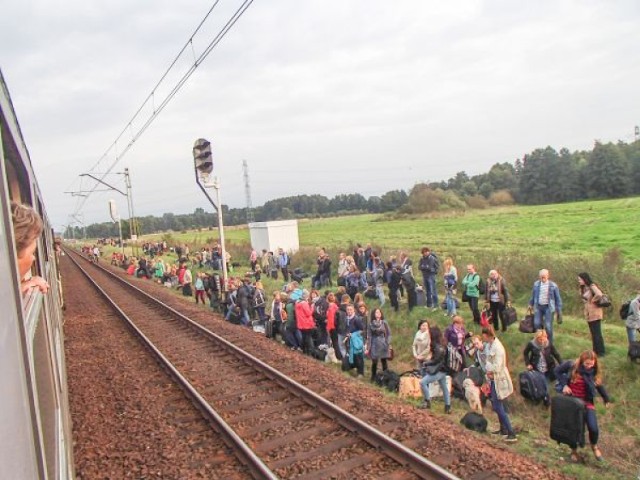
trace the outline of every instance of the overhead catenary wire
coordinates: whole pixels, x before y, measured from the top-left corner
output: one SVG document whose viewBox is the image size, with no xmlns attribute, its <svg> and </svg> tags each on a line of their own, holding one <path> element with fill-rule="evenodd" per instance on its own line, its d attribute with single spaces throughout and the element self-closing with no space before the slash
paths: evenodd
<svg viewBox="0 0 640 480">
<path fill-rule="evenodd" d="M 189 68 L 175 84 L 169 92 L 161 101 L 157 107 L 155 106 L 156 94 L 157 89 L 176 64 L 190 44 L 193 50 L 193 39 L 220 1 L 216 0 L 213 5 L 177 55 L 133 116 L 127 123 L 115 140 L 95 164 L 91 167 L 91 171 L 96 168 L 114 151 L 115 157 L 112 163 L 100 177 L 102 179 L 109 174 L 126 154 L 183 86 L 198 67 L 226 35 L 253 2 L 253 0 L 244 0 L 241 4 L 200 55 L 196 57 Z M 138 130 L 133 133 L 133 123 L 150 100 L 154 103 L 152 113 Z M 73 214 L 80 213 L 90 194 L 97 190 L 99 182 L 95 182 L 92 188 L 88 189 L 86 197 L 79 198 Z M 117 151 L 118 143 L 127 131 L 131 132 L 131 138 L 121 152 Z"/>
</svg>

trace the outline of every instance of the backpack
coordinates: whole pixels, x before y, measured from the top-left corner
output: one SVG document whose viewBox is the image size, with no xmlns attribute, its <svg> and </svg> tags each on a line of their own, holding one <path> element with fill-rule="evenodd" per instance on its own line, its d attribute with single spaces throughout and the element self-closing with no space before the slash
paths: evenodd
<svg viewBox="0 0 640 480">
<path fill-rule="evenodd" d="M 461 371 L 464 366 L 464 361 L 461 355 L 457 349 L 450 344 L 447 344 L 445 359 L 445 366 L 448 372 L 455 375 L 457 373 Z"/>
<path fill-rule="evenodd" d="M 313 316 L 317 321 L 321 321 L 326 320 L 326 315 L 329 305 L 329 304 L 325 297 L 321 297 L 315 302 L 313 312 Z"/>
<path fill-rule="evenodd" d="M 433 265 L 433 272 L 431 273 L 436 273 L 438 272 L 440 267 L 440 263 L 439 259 L 435 253 L 431 252 L 434 262 Z"/>
<path fill-rule="evenodd" d="M 253 300 L 254 306 L 255 307 L 261 307 L 265 305 L 265 300 L 264 295 L 260 290 L 256 290 L 255 295 Z"/>
<path fill-rule="evenodd" d="M 484 295 L 486 291 L 486 286 L 485 282 L 481 276 L 479 279 L 478 288 L 478 290 L 480 295 Z"/>
<path fill-rule="evenodd" d="M 377 373 L 374 380 L 377 385 L 385 388 L 391 392 L 397 392 L 399 389 L 400 380 L 400 376 L 395 372 L 391 370 L 386 370 Z"/>
<path fill-rule="evenodd" d="M 484 416 L 474 412 L 467 412 L 459 422 L 468 429 L 478 432 L 483 433 L 487 430 L 488 422 Z"/>
<path fill-rule="evenodd" d="M 630 307 L 633 300 L 628 300 L 622 304 L 619 310 L 619 315 L 622 320 L 626 320 L 630 314 L 631 313 L 631 309 Z"/>
</svg>

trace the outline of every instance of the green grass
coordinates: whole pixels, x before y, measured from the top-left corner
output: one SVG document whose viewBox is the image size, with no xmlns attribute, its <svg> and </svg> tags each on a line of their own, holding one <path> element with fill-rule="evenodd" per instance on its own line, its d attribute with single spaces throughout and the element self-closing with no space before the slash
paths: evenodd
<svg viewBox="0 0 640 480">
<path fill-rule="evenodd" d="M 640 198 L 529 207 L 516 206 L 419 218 L 390 219 L 373 215 L 327 219 L 301 220 L 299 226 L 301 252 L 294 256 L 293 264 L 313 273 L 316 249 L 324 245 L 335 260 L 340 250 L 348 251 L 356 243 L 372 243 L 384 259 L 405 249 L 417 264 L 421 246 L 430 245 L 442 258 L 451 254 L 461 272 L 466 262 L 477 263 L 480 273 L 497 266 L 504 274 L 521 317 L 539 268 L 549 268 L 555 281 L 559 284 L 565 304 L 565 322 L 555 329 L 556 344 L 563 358 L 575 358 L 591 345 L 588 326 L 581 316 L 581 305 L 576 289 L 575 274 L 587 270 L 614 300 L 614 308 L 608 309 L 603 329 L 608 354 L 603 360 L 606 384 L 615 404 L 607 410 L 598 402 L 598 420 L 601 432 L 600 445 L 607 460 L 604 466 L 597 466 L 589 449 L 585 450 L 588 465 L 571 465 L 560 459 L 568 455 L 568 449 L 548 440 L 549 412 L 541 407 L 528 405 L 517 393 L 510 398 L 513 424 L 524 429 L 513 449 L 578 478 L 634 478 L 640 473 L 636 453 L 640 446 L 640 365 L 631 364 L 626 357 L 627 340 L 623 324 L 617 317 L 617 306 L 639 287 L 640 232 L 636 227 L 640 220 Z M 427 317 L 444 329 L 448 321 L 439 311 L 432 315 L 423 308 L 417 308 L 409 315 L 404 304 L 400 313 L 394 314 L 387 306 L 384 310 L 391 325 L 396 356 L 392 367 L 399 372 L 413 368 L 411 346 L 418 319 Z M 531 336 L 519 333 L 514 326 L 501 338 L 508 352 L 510 371 L 517 387 L 517 374 L 524 369 L 522 350 Z M 233 227 L 224 231 L 234 260 L 243 263 L 240 273 L 248 270 L 249 236 L 247 228 Z M 188 243 L 193 249 L 217 237 L 217 231 L 171 233 L 176 242 Z M 467 408 L 465 404 L 455 401 L 452 420 L 457 422 Z M 281 288 L 282 284 L 263 277 L 267 293 Z M 473 331 L 469 310 L 463 305 L 461 312 Z M 495 426 L 496 418 L 489 406 L 486 415 Z M 435 413 L 441 412 L 440 405 L 436 404 Z M 162 238 L 157 234 L 144 239 Z"/>
</svg>

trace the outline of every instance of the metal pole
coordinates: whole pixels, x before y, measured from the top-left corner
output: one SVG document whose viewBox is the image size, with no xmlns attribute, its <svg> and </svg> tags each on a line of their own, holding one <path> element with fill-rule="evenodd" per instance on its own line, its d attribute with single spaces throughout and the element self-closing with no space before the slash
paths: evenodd
<svg viewBox="0 0 640 480">
<path fill-rule="evenodd" d="M 217 214 L 220 240 L 221 245 L 222 265 L 222 290 L 225 291 L 227 290 L 227 277 L 228 279 L 226 252 L 224 232 L 223 221 L 222 206 L 220 192 L 220 184 L 218 178 L 216 177 L 213 182 L 213 186 L 216 191 Z"/>
<path fill-rule="evenodd" d="M 136 235 L 135 250 L 135 254 L 137 257 L 138 253 L 137 242 L 137 238 L 139 234 L 135 217 L 132 194 L 132 190 L 130 177 L 128 168 L 125 168 L 125 179 L 128 193 L 127 197 L 130 204 L 130 210 L 132 221 L 133 229 L 131 233 Z M 133 246 L 132 251 L 133 253 Z"/>
<path fill-rule="evenodd" d="M 121 220 L 119 217 L 118 219 L 119 233 L 121 246 L 122 250 L 123 257 L 125 256 L 123 239 L 122 230 Z"/>
</svg>

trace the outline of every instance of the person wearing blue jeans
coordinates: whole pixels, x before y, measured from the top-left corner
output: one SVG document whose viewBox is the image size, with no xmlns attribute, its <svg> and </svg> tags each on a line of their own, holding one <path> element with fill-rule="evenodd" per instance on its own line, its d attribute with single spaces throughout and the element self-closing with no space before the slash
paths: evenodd
<svg viewBox="0 0 640 480">
<path fill-rule="evenodd" d="M 486 358 L 485 368 L 487 377 L 490 384 L 490 398 L 492 407 L 499 419 L 500 429 L 492 433 L 503 435 L 505 442 L 516 442 L 517 438 L 503 404 L 504 400 L 514 392 L 513 385 L 507 366 L 505 349 L 501 342 L 496 338 L 494 328 L 490 325 L 482 328 L 482 339 L 485 344 Z"/>
<path fill-rule="evenodd" d="M 442 334 L 439 330 L 432 332 L 431 343 L 431 359 L 423 362 L 422 366 L 423 377 L 420 382 L 420 386 L 423 394 L 423 402 L 416 408 L 425 409 L 431 409 L 431 403 L 429 389 L 429 385 L 437 381 L 440 385 L 443 392 L 444 404 L 445 402 L 444 413 L 451 414 L 451 406 L 450 393 L 446 382 L 447 370 L 445 362 L 447 351 L 443 344 L 444 343 Z"/>
<path fill-rule="evenodd" d="M 435 310 L 439 308 L 436 281 L 436 277 L 438 270 L 438 259 L 431 251 L 429 247 L 425 247 L 421 250 L 422 256 L 419 264 L 419 268 L 422 273 L 426 296 L 426 306 Z"/>
<path fill-rule="evenodd" d="M 549 271 L 543 268 L 539 273 L 539 280 L 534 283 L 531 298 L 528 305 L 533 308 L 534 314 L 534 327 L 536 330 L 544 328 L 547 332 L 549 341 L 553 343 L 553 314 L 555 313 L 558 324 L 562 324 L 562 301 L 558 287 L 554 282 L 549 279 Z"/>
<path fill-rule="evenodd" d="M 640 330 L 640 293 L 636 298 L 631 301 L 629 305 L 628 315 L 625 321 L 626 330 L 629 344 L 636 341 L 636 333 L 639 328 Z"/>
</svg>

